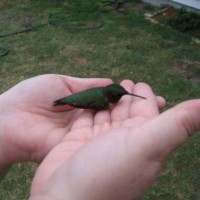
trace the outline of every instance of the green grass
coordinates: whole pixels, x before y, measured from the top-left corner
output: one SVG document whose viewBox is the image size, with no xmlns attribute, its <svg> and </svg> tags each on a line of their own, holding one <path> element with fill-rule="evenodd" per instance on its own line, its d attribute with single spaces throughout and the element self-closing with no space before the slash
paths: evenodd
<svg viewBox="0 0 200 200">
<path fill-rule="evenodd" d="M 67 1 L 62 0 L 58 1 L 52 0 L 45 1 L 33 0 L 8 0 L 0 2 L 0 35 L 21 30 L 31 27 L 36 27 L 42 24 L 47 24 L 31 32 L 0 38 L 0 46 L 9 49 L 10 53 L 4 57 L 0 57 L 0 92 L 4 91 L 20 81 L 33 76 L 48 73 L 58 73 L 82 77 L 108 77 L 119 83 L 122 79 L 130 79 L 136 82 L 144 81 L 151 85 L 155 93 L 164 96 L 168 101 L 167 107 L 172 106 L 181 101 L 188 99 L 200 97 L 199 91 L 200 77 L 200 45 L 194 43 L 192 37 L 188 34 L 181 33 L 169 27 L 158 24 L 152 24 L 144 19 L 142 11 L 138 11 L 137 7 L 142 7 L 141 1 L 131 1 L 126 5 L 122 14 L 106 6 L 100 1 L 88 0 L 83 3 L 77 8 L 81 1 Z M 200 199 L 199 184 L 200 186 L 200 149 L 199 145 L 200 139 L 199 135 L 196 135 L 184 146 L 173 154 L 165 164 L 163 172 L 156 183 L 144 197 L 143 200 L 169 200 L 174 199 L 179 200 Z M 31 180 L 34 173 L 35 165 L 29 164 L 18 164 L 13 167 L 5 180 L 1 183 L 0 190 L 0 199 L 6 200 L 17 199 L 27 199 Z M 97 22 L 102 25 L 100 28 L 91 30 L 68 30 L 68 26 L 77 26 L 90 27 Z M 49 16 L 54 16 L 57 26 L 49 25 Z M 94 13 L 90 13 L 92 9 Z"/>
</svg>

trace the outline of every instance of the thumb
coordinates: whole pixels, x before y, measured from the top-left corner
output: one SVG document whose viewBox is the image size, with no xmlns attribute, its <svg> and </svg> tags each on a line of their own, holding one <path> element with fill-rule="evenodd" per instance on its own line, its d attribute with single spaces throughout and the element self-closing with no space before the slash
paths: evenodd
<svg viewBox="0 0 200 200">
<path fill-rule="evenodd" d="M 156 118 L 155 118 L 143 127 L 145 130 L 144 132 L 149 133 L 145 135 L 146 147 L 147 148 L 146 152 L 148 152 L 148 157 L 152 159 L 156 159 L 157 161 L 161 161 L 165 160 L 168 155 L 174 150 L 185 143 L 189 137 L 193 135 L 196 131 L 200 129 L 200 100 L 190 100 L 179 104 L 176 106 L 166 111 Z"/>
<path fill-rule="evenodd" d="M 107 78 L 80 78 L 68 76 L 61 75 L 61 76 L 65 81 L 67 85 L 71 90 L 72 93 L 80 92 L 80 91 L 96 87 L 100 87 L 105 86 L 112 83 L 112 80 Z"/>
</svg>

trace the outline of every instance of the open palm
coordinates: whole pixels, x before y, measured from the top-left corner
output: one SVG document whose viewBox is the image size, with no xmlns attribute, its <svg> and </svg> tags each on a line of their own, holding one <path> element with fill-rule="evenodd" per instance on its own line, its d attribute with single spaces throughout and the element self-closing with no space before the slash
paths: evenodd
<svg viewBox="0 0 200 200">
<path fill-rule="evenodd" d="M 2 138 L 1 142 L 2 142 L 1 146 L 9 157 L 8 163 L 23 161 L 31 161 L 40 162 L 49 151 L 57 144 L 58 144 L 69 131 L 72 125 L 81 111 L 66 106 L 64 107 L 53 107 L 53 101 L 69 94 L 78 92 L 89 88 L 107 85 L 111 83 L 111 80 L 107 79 L 87 79 L 75 78 L 67 76 L 57 75 L 43 75 L 26 80 L 20 83 L 1 95 L 0 98 L 0 108 L 2 115 L 1 125 L 2 129 L 0 137 Z"/>
</svg>

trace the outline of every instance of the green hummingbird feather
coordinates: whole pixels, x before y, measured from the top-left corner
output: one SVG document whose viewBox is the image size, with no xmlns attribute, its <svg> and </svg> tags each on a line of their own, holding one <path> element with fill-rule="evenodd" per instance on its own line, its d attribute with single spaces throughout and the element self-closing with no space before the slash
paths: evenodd
<svg viewBox="0 0 200 200">
<path fill-rule="evenodd" d="M 109 105 L 109 104 L 105 99 L 103 92 L 102 93 L 103 88 L 99 88 L 101 87 L 97 88 L 94 88 L 87 90 L 82 91 L 65 97 L 57 100 L 54 102 L 54 106 L 57 105 L 69 105 L 77 108 L 92 109 L 99 110 L 107 108 Z"/>
<path fill-rule="evenodd" d="M 117 84 L 113 84 L 103 87 L 98 87 L 82 91 L 65 97 L 54 101 L 54 106 L 61 105 L 69 105 L 77 108 L 90 109 L 97 110 L 101 110 L 109 108 L 110 104 L 113 104 L 118 102 L 123 95 L 127 95 L 136 96 L 145 99 L 147 98 L 134 94 L 132 94 L 126 91 L 121 85 Z"/>
</svg>

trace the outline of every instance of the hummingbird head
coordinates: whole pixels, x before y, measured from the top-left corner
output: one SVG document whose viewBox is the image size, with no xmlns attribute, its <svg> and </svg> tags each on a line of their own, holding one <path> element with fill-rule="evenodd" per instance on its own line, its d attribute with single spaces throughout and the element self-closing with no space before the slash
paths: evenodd
<svg viewBox="0 0 200 200">
<path fill-rule="evenodd" d="M 109 103 L 114 103 L 118 102 L 123 95 L 128 95 L 135 96 L 145 99 L 147 98 L 141 96 L 130 93 L 124 89 L 121 85 L 117 84 L 112 84 L 110 85 L 109 85 L 105 87 L 104 88 L 104 93 Z"/>
<path fill-rule="evenodd" d="M 113 84 L 106 86 L 104 89 L 104 93 L 109 103 L 114 103 L 118 102 L 123 95 L 128 94 L 128 93 L 123 87 L 118 84 Z"/>
</svg>

